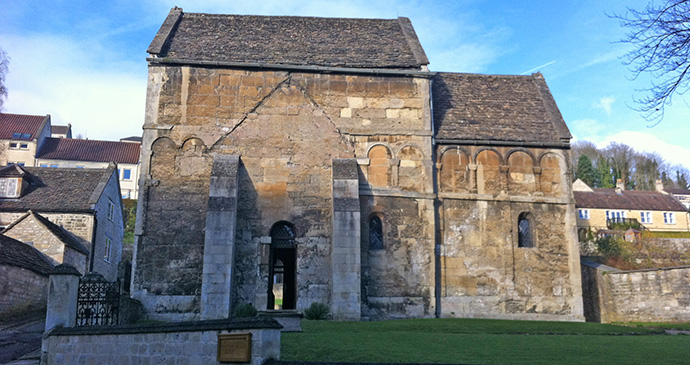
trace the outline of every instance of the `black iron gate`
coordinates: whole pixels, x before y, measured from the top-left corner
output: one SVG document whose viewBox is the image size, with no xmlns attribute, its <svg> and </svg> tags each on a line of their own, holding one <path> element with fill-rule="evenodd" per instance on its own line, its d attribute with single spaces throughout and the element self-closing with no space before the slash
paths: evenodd
<svg viewBox="0 0 690 365">
<path fill-rule="evenodd" d="M 120 284 L 119 280 L 112 282 L 108 282 L 104 277 L 97 273 L 89 273 L 80 279 L 78 294 L 76 326 L 91 326 L 114 325 L 118 324 L 119 316 L 119 308 Z"/>
</svg>

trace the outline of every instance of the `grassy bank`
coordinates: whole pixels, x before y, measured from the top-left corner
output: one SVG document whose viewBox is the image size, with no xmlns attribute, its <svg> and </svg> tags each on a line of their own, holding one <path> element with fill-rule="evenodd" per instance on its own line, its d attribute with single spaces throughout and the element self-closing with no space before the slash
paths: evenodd
<svg viewBox="0 0 690 365">
<path fill-rule="evenodd" d="M 533 364 L 650 363 L 686 363 L 690 356 L 690 336 L 663 335 L 663 330 L 589 323 L 484 320 L 478 319 L 416 319 L 378 322 L 321 322 L 303 321 L 303 333 L 283 333 L 281 359 L 308 361 L 459 363 L 476 364 Z"/>
</svg>

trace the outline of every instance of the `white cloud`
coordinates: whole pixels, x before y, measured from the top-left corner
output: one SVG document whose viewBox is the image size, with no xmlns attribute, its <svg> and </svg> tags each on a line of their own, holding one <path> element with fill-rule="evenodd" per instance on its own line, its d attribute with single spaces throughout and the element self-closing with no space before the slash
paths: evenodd
<svg viewBox="0 0 690 365">
<path fill-rule="evenodd" d="M 642 132 L 632 131 L 622 131 L 594 142 L 598 148 L 604 148 L 612 142 L 624 143 L 639 152 L 655 152 L 662 156 L 666 161 L 672 165 L 681 164 L 690 170 L 690 148 L 680 146 L 668 143 L 651 134 Z"/>
<path fill-rule="evenodd" d="M 605 113 L 610 116 L 611 114 L 611 107 L 614 102 L 615 102 L 615 98 L 610 96 L 606 97 L 602 97 L 597 103 L 593 103 L 593 107 L 598 108 L 604 110 Z"/>
<path fill-rule="evenodd" d="M 0 36 L 0 42 L 11 58 L 10 69 L 7 75 L 8 96 L 4 112 L 24 114 L 50 114 L 53 124 L 61 125 L 72 124 L 74 134 L 85 134 L 91 139 L 115 140 L 127 136 L 140 135 L 143 122 L 146 87 L 146 63 L 137 64 L 125 61 L 113 62 L 109 51 L 92 44 L 79 44 L 67 38 L 42 35 Z"/>
<path fill-rule="evenodd" d="M 573 134 L 578 136 L 582 139 L 596 139 L 599 134 L 605 127 L 598 121 L 594 119 L 580 119 L 568 123 L 569 127 L 572 131 Z"/>
</svg>

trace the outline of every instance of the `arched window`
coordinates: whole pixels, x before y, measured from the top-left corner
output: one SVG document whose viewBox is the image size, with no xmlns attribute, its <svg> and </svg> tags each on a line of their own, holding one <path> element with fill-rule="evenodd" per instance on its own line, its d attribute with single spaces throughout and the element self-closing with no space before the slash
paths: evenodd
<svg viewBox="0 0 690 365">
<path fill-rule="evenodd" d="M 521 213 L 518 218 L 518 247 L 522 247 L 529 248 L 534 246 L 533 243 L 532 226 L 529 213 Z"/>
<path fill-rule="evenodd" d="M 383 228 L 381 218 L 378 216 L 372 216 L 369 221 L 369 248 L 372 250 L 379 250 L 383 249 Z"/>
<path fill-rule="evenodd" d="M 296 257 L 297 253 L 296 246 L 296 234 L 295 227 L 289 222 L 282 221 L 274 224 L 270 231 L 271 240 L 268 288 L 268 293 L 267 310 L 290 309 L 296 309 L 297 294 L 296 275 L 297 264 Z"/>
<path fill-rule="evenodd" d="M 295 234 L 294 229 L 290 223 L 284 222 L 277 222 L 272 228 L 270 233 L 271 237 L 271 246 L 274 248 L 290 248 L 295 246 Z"/>
</svg>

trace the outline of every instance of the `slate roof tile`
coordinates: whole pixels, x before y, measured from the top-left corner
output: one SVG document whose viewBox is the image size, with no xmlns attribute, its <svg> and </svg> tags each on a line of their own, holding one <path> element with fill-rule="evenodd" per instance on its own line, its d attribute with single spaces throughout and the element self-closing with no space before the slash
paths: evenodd
<svg viewBox="0 0 690 365">
<path fill-rule="evenodd" d="M 105 184 L 114 171 L 114 164 L 105 169 L 50 168 L 30 167 L 24 167 L 31 182 L 19 199 L 0 198 L 0 211 L 24 212 L 31 210 L 38 212 L 92 212 L 93 206 L 96 202 L 91 196 L 100 196 Z"/>
<path fill-rule="evenodd" d="M 453 73 L 438 73 L 432 81 L 435 132 L 438 139 L 461 140 L 561 143 L 569 140 L 571 136 L 541 74 L 527 76 L 509 75 L 488 75 Z"/>
<path fill-rule="evenodd" d="M 35 248 L 27 244 L 4 235 L 0 234 L 0 264 L 16 266 L 24 268 L 48 277 L 53 270 L 54 266 L 49 258 Z"/>
<path fill-rule="evenodd" d="M 140 153 L 140 144 L 123 142 L 90 140 L 59 138 L 46 138 L 37 158 L 44 159 L 99 162 L 113 162 L 131 164 L 138 164 Z"/>
<path fill-rule="evenodd" d="M 672 196 L 653 191 L 640 191 L 624 190 L 620 194 L 616 193 L 616 189 L 605 189 L 595 188 L 593 192 L 578 191 L 574 191 L 574 195 L 576 202 L 576 207 L 581 208 L 608 209 L 642 210 L 657 211 L 688 211 L 685 207 Z"/>
<path fill-rule="evenodd" d="M 408 18 L 388 19 L 360 19 L 281 16 L 227 15 L 193 13 L 183 13 L 181 9 L 174 7 L 151 44 L 148 52 L 160 58 L 223 62 L 256 63 L 279 65 L 308 65 L 362 68 L 388 68 L 417 69 L 429 63 Z"/>
</svg>

